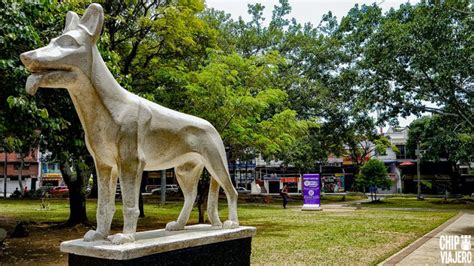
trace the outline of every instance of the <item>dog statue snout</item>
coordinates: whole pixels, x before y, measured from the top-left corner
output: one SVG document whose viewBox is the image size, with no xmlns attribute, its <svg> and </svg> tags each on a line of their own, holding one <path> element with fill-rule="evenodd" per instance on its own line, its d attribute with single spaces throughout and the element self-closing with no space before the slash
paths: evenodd
<svg viewBox="0 0 474 266">
<path fill-rule="evenodd" d="M 28 51 L 30 52 L 25 52 L 21 54 L 20 55 L 20 59 L 23 64 L 24 65 L 25 65 L 27 69 L 29 69 L 29 65 L 30 66 L 32 62 L 31 55 L 33 52 L 34 51 Z"/>
<path fill-rule="evenodd" d="M 28 52 L 24 53 L 23 52 L 20 56 L 20 59 L 23 64 L 26 65 L 28 58 L 26 55 Z"/>
</svg>

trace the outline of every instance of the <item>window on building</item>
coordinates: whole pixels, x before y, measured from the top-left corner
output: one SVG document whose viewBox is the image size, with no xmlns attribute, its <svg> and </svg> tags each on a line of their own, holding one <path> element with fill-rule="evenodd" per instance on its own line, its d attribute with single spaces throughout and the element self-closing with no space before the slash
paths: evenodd
<svg viewBox="0 0 474 266">
<path fill-rule="evenodd" d="M 397 149 L 398 147 L 399 153 L 397 155 L 397 159 L 406 159 L 406 149 L 405 145 L 396 145 Z"/>
</svg>

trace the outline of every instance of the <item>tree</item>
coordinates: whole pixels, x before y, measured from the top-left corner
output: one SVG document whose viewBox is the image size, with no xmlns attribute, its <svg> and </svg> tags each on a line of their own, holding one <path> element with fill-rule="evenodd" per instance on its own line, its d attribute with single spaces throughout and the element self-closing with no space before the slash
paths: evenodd
<svg viewBox="0 0 474 266">
<path fill-rule="evenodd" d="M 225 144 L 232 149 L 232 160 L 236 160 L 248 153 L 254 154 L 257 152 L 268 158 L 283 152 L 285 147 L 296 139 L 308 127 L 305 122 L 297 120 L 296 113 L 287 107 L 285 101 L 287 97 L 285 92 L 275 88 L 272 80 L 277 73 L 272 65 L 279 63 L 280 57 L 276 54 L 269 54 L 265 56 L 257 56 L 246 59 L 241 57 L 237 54 L 226 55 L 217 52 L 209 54 L 209 62 L 198 71 L 190 73 L 190 82 L 187 87 L 190 105 L 187 112 L 204 118 L 212 123 L 221 134 Z"/>
<path fill-rule="evenodd" d="M 446 160 L 453 170 L 451 191 L 455 192 L 459 186 L 455 183 L 459 181 L 459 171 L 457 171 L 460 165 L 467 165 L 470 169 L 473 158 L 472 152 L 474 149 L 474 135 L 469 126 L 462 126 L 457 123 L 457 118 L 435 114 L 434 115 L 422 117 L 412 122 L 409 127 L 407 145 L 407 151 L 411 156 L 415 156 L 415 152 L 418 143 L 423 152 L 422 160 L 426 160 L 437 161 Z"/>
<path fill-rule="evenodd" d="M 409 127 L 407 146 L 407 150 L 410 155 L 415 157 L 415 151 L 417 147 L 417 142 L 420 142 L 420 148 L 424 151 L 422 159 L 438 161 L 442 159 L 447 159 L 455 168 L 459 163 L 470 166 L 473 159 L 472 151 L 474 150 L 474 135 L 469 127 L 456 127 L 456 124 L 451 121 L 448 117 L 440 115 L 433 115 L 431 116 L 425 116 L 413 121 Z"/>
<path fill-rule="evenodd" d="M 357 169 L 370 159 L 373 156 L 377 154 L 385 154 L 386 150 L 390 147 L 394 152 L 398 152 L 398 149 L 384 136 L 377 133 L 374 119 L 367 115 L 364 116 L 356 117 L 356 120 L 348 123 L 348 125 L 342 134 L 343 136 L 344 142 L 348 147 L 349 155 L 352 161 L 355 165 Z"/>
<path fill-rule="evenodd" d="M 388 177 L 387 168 L 382 161 L 375 159 L 370 159 L 361 167 L 360 172 L 357 176 L 356 182 L 358 186 L 365 188 L 369 187 L 371 195 L 372 201 L 377 200 L 377 188 L 385 189 L 389 189 L 392 185 L 392 181 Z"/>
<path fill-rule="evenodd" d="M 360 98 L 363 102 L 387 117 L 395 117 L 399 114 L 405 116 L 411 113 L 418 114 L 425 112 L 437 113 L 444 116 L 448 116 L 458 124 L 468 126 L 472 131 L 474 124 L 473 64 L 467 62 L 472 62 L 473 46 L 472 33 L 473 29 L 472 16 L 473 7 L 471 1 L 444 1 L 440 4 L 435 1 L 423 1 L 417 5 L 405 4 L 401 5 L 399 9 L 392 9 L 384 16 L 377 18 L 376 22 L 369 27 L 353 26 L 358 31 L 350 35 L 361 38 L 365 36 L 359 32 L 371 32 L 361 43 L 362 51 L 356 62 L 361 77 L 360 88 Z M 359 20 L 369 20 L 368 13 L 358 12 L 356 16 Z"/>
<path fill-rule="evenodd" d="M 272 75 L 271 86 L 285 92 L 287 96 L 287 101 L 291 103 L 291 109 L 295 111 L 297 119 L 313 125 L 324 121 L 318 118 L 325 117 L 325 112 L 331 113 L 326 104 L 341 97 L 335 97 L 340 91 L 328 88 L 322 80 L 327 80 L 328 75 L 331 71 L 334 57 L 331 49 L 334 45 L 329 38 L 324 37 L 310 24 L 302 25 L 285 17 L 292 11 L 288 1 L 282 0 L 274 8 L 271 20 L 266 27 L 262 15 L 265 7 L 261 4 L 249 5 L 249 13 L 252 18 L 249 22 L 245 22 L 241 19 L 234 21 L 224 14 L 211 10 L 205 18 L 219 29 L 219 43 L 223 44 L 223 51 L 235 49 L 238 54 L 247 59 L 251 59 L 257 56 L 263 56 L 277 55 L 281 58 L 279 63 L 272 64 L 274 75 Z M 310 153 L 321 150 L 311 146 L 310 144 L 320 130 L 311 130 L 311 137 L 307 134 L 298 138 L 291 147 L 280 153 L 278 158 L 283 159 L 288 163 L 298 165 L 298 168 L 306 168 L 314 166 L 314 156 Z M 329 22 L 325 29 L 329 30 L 333 24 Z M 338 106 L 330 104 L 332 108 L 337 110 Z M 328 16 L 327 20 L 331 21 L 332 17 Z"/>
</svg>

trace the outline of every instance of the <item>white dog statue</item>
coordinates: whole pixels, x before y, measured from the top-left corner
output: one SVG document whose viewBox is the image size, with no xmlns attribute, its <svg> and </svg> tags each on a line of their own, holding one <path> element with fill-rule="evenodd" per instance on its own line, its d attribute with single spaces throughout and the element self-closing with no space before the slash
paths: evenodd
<svg viewBox="0 0 474 266">
<path fill-rule="evenodd" d="M 96 45 L 102 29 L 104 18 L 102 7 L 97 4 L 91 4 L 81 19 L 75 12 L 67 12 L 66 23 L 62 36 L 52 39 L 48 46 L 21 54 L 21 61 L 31 73 L 26 84 L 26 91 L 33 95 L 39 87 L 52 88 L 66 88 L 71 97 L 85 132 L 85 139 L 88 150 L 94 158 L 98 179 L 97 229 L 88 231 L 84 237 L 84 241 L 94 241 L 108 238 L 114 244 L 133 242 L 139 213 L 138 204 L 141 179 L 143 170 L 160 170 L 174 167 L 178 182 L 184 194 L 184 205 L 177 220 L 166 224 L 166 230 L 183 230 L 189 218 L 197 193 L 197 185 L 204 166 L 211 175 L 207 212 L 210 221 L 214 227 L 235 228 L 239 226 L 237 211 L 237 193 L 231 182 L 223 143 L 216 129 L 208 122 L 202 119 L 166 108 L 135 95 L 121 87 L 113 77 L 103 60 Z M 120 178 L 123 203 L 124 227 L 122 233 L 109 236 L 112 219 L 115 211 L 115 196 L 117 177 Z M 221 185 L 228 199 L 229 219 L 222 224 L 218 215 L 218 193 Z"/>
</svg>

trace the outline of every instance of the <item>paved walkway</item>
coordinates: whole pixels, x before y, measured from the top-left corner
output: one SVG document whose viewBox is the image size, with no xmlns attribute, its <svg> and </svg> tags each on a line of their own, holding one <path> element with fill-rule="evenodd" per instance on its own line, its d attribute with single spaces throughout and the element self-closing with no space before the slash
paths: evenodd
<svg viewBox="0 0 474 266">
<path fill-rule="evenodd" d="M 471 257 L 474 257 L 474 212 L 470 211 L 465 213 L 461 213 L 408 246 L 383 262 L 378 265 L 447 265 L 442 263 L 440 243 L 440 239 L 443 235 L 443 241 L 447 235 L 471 235 Z M 457 265 L 474 265 L 474 258 L 472 258 L 472 262 L 469 264 L 454 264 Z M 455 251 L 462 251 L 461 247 L 458 245 Z"/>
</svg>

